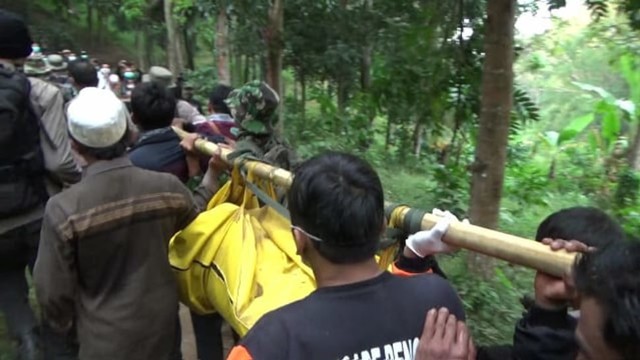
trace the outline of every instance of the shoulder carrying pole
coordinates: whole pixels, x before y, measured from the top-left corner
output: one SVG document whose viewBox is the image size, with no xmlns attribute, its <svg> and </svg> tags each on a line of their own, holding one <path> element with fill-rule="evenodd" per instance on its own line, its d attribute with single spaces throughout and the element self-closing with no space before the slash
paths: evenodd
<svg viewBox="0 0 640 360">
<path fill-rule="evenodd" d="M 559 251 L 551 251 L 549 247 L 534 241 L 487 229 L 477 226 L 459 223 L 452 223 L 443 240 L 448 244 L 500 259 L 512 263 L 539 270 L 552 275 L 561 276 L 568 272 L 575 259 L 575 254 L 570 254 L 563 250 Z M 404 206 L 396 206 L 388 203 L 386 208 L 390 209 L 390 223 L 392 227 L 404 229 L 408 232 L 414 232 L 421 229 L 426 230 L 434 226 L 439 218 L 431 214 Z M 221 156 L 224 161 L 230 164 L 237 163 L 252 171 L 259 177 L 270 180 L 275 184 L 286 188 L 290 187 L 294 176 L 288 171 L 255 161 L 229 160 L 228 156 L 231 150 L 221 149 Z M 197 149 L 205 154 L 212 155 L 217 152 L 219 148 L 216 144 L 203 140 L 197 140 L 195 144 Z M 175 132 L 182 138 L 188 134 L 184 131 L 174 127 Z"/>
</svg>

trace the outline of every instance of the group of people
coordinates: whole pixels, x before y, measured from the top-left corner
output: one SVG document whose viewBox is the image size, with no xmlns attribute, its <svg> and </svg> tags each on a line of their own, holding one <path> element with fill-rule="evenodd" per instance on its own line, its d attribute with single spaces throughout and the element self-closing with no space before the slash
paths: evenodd
<svg viewBox="0 0 640 360">
<path fill-rule="evenodd" d="M 541 223 L 535 238 L 553 249 L 583 253 L 564 280 L 538 271 L 534 285 L 534 301 L 516 325 L 514 343 L 489 347 L 476 346 L 467 328 L 462 301 L 438 265 L 434 255 L 456 251 L 441 240 L 456 216 L 437 210 L 442 219 L 432 229 L 411 234 L 389 273 L 379 268 L 375 258 L 386 224 L 382 183 L 369 163 L 348 153 L 328 152 L 301 162 L 274 133 L 279 96 L 265 83 L 254 82 L 235 90 L 221 84 L 210 93 L 208 118 L 188 101 L 176 99 L 172 73 L 162 67 L 152 67 L 145 81 L 137 83 L 126 103 L 110 89 L 101 88 L 95 66 L 88 61 L 72 61 L 67 70 L 75 94 L 66 102 L 61 88 L 26 71 L 25 63 L 34 50 L 27 26 L 19 16 L 0 9 L 0 259 L 0 305 L 20 359 L 121 359 L 126 360 L 181 359 L 178 289 L 167 255 L 169 239 L 196 218 L 219 188 L 219 176 L 230 169 L 217 154 L 208 159 L 195 151 L 195 141 L 202 137 L 292 170 L 295 177 L 286 197 L 297 252 L 313 270 L 318 288 L 310 296 L 267 314 L 233 347 L 228 360 L 269 359 L 451 359 L 640 359 L 640 245 L 629 242 L 619 224 L 596 208 L 571 208 L 555 212 Z M 191 314 L 200 360 L 222 359 L 221 316 Z M 31 272 L 41 315 L 39 322 L 29 304 L 26 270 Z M 182 141 L 170 127 L 174 124 L 194 133 Z"/>
<path fill-rule="evenodd" d="M 86 51 L 82 51 L 79 56 L 67 49 L 63 50 L 58 53 L 45 54 L 41 46 L 37 44 L 33 44 L 31 53 L 22 66 L 23 70 L 26 75 L 43 79 L 61 88 L 65 101 L 68 101 L 77 95 L 77 91 L 69 80 L 69 71 L 72 66 L 77 63 L 83 63 L 90 64 L 95 70 L 99 81 L 97 87 L 101 89 L 107 89 L 112 91 L 119 97 L 124 100 L 129 98 L 132 90 L 136 85 L 142 81 L 143 74 L 136 66 L 135 64 L 127 60 L 122 60 L 118 62 L 116 70 L 112 72 L 111 65 L 104 63 L 101 64 L 99 60 L 95 58 L 90 58 Z"/>
</svg>

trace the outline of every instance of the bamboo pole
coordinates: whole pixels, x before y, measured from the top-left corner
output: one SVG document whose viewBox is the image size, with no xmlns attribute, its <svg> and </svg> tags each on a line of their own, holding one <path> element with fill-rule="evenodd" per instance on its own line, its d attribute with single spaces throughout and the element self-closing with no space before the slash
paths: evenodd
<svg viewBox="0 0 640 360">
<path fill-rule="evenodd" d="M 575 254 L 570 254 L 563 250 L 559 251 L 553 251 L 547 246 L 531 240 L 472 225 L 459 223 L 452 223 L 443 240 L 447 244 L 476 252 L 527 267 L 542 271 L 551 275 L 562 276 L 568 272 L 575 259 Z M 231 161 L 227 157 L 233 150 L 222 148 L 208 141 L 200 139 L 196 141 L 195 145 L 198 150 L 205 154 L 212 155 L 220 149 L 221 159 L 230 164 L 244 166 L 258 176 L 271 181 L 275 184 L 286 188 L 290 187 L 294 176 L 288 171 L 255 161 L 245 161 L 238 159 Z M 401 206 L 396 209 L 397 216 L 391 216 L 392 222 L 390 226 L 397 228 L 403 228 L 405 218 L 412 209 L 405 206 Z M 440 218 L 431 214 L 427 214 L 422 217 L 421 228 L 425 230 L 432 228 Z M 189 133 L 174 127 L 175 132 L 182 138 Z"/>
</svg>

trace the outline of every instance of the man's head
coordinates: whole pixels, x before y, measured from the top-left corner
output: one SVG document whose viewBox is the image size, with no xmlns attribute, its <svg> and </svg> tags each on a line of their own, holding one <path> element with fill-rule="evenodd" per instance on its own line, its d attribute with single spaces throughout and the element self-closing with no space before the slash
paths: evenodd
<svg viewBox="0 0 640 360">
<path fill-rule="evenodd" d="M 382 186 L 379 178 L 374 169 L 366 162 L 352 155 L 341 153 L 330 152 L 307 160 L 295 171 L 295 177 L 288 195 L 288 203 L 298 251 L 307 260 L 318 255 L 325 260 L 333 264 L 356 264 L 372 259 L 377 249 L 384 224 L 384 203 Z"/>
<path fill-rule="evenodd" d="M 603 247 L 614 241 L 619 241 L 625 238 L 624 232 L 620 225 L 608 215 L 599 209 L 592 207 L 574 207 L 561 210 L 549 216 L 539 225 L 536 236 L 536 240 L 540 241 L 545 238 L 569 240 L 577 240 L 589 246 L 598 248 Z"/>
<path fill-rule="evenodd" d="M 170 126 L 175 116 L 176 102 L 175 98 L 170 90 L 155 82 L 141 83 L 133 90 L 131 98 L 131 106 L 133 117 L 133 121 L 144 131 L 167 127 Z"/>
<path fill-rule="evenodd" d="M 89 87 L 97 87 L 99 83 L 97 72 L 94 66 L 90 63 L 86 61 L 79 60 L 70 63 L 69 68 L 69 75 L 74 85 L 78 90 Z"/>
<path fill-rule="evenodd" d="M 18 65 L 22 65 L 26 58 L 31 54 L 32 50 L 31 46 L 33 42 L 27 26 L 21 17 L 11 12 L 0 9 L 0 58 Z"/>
<path fill-rule="evenodd" d="M 272 134 L 278 121 L 278 114 L 277 110 L 280 102 L 280 98 L 277 92 L 264 82 L 256 81 L 252 81 L 235 90 L 230 94 L 225 102 L 231 110 L 235 123 L 238 125 L 242 132 L 254 135 L 265 135 Z"/>
<path fill-rule="evenodd" d="M 640 358 L 640 275 L 640 243 L 615 242 L 594 253 L 584 255 L 574 264 L 573 275 L 576 289 L 580 298 L 580 316 L 575 336 L 579 346 L 578 359 L 634 360 Z"/>
<path fill-rule="evenodd" d="M 226 114 L 231 115 L 231 111 L 225 101 L 233 90 L 231 87 L 223 84 L 219 84 L 214 88 L 209 97 L 209 112 L 211 113 Z"/>
<path fill-rule="evenodd" d="M 72 144 L 74 148 L 89 164 L 98 160 L 110 160 L 122 156 L 126 153 L 128 139 L 127 118 L 125 105 L 110 91 L 91 87 L 82 90 L 74 100 L 70 102 L 67 112 L 69 133 L 72 139 Z"/>
</svg>

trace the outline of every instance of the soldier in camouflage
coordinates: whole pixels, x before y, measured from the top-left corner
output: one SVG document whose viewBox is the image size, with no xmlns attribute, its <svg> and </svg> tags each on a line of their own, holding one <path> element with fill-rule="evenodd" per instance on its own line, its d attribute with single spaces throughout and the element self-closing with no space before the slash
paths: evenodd
<svg viewBox="0 0 640 360">
<path fill-rule="evenodd" d="M 278 122 L 278 108 L 280 101 L 278 94 L 264 82 L 253 81 L 240 88 L 233 91 L 226 100 L 234 118 L 237 128 L 235 129 L 238 140 L 236 144 L 236 156 L 249 156 L 254 157 L 278 167 L 289 170 L 297 164 L 298 160 L 294 152 L 286 141 L 277 133 L 276 129 Z"/>
</svg>

